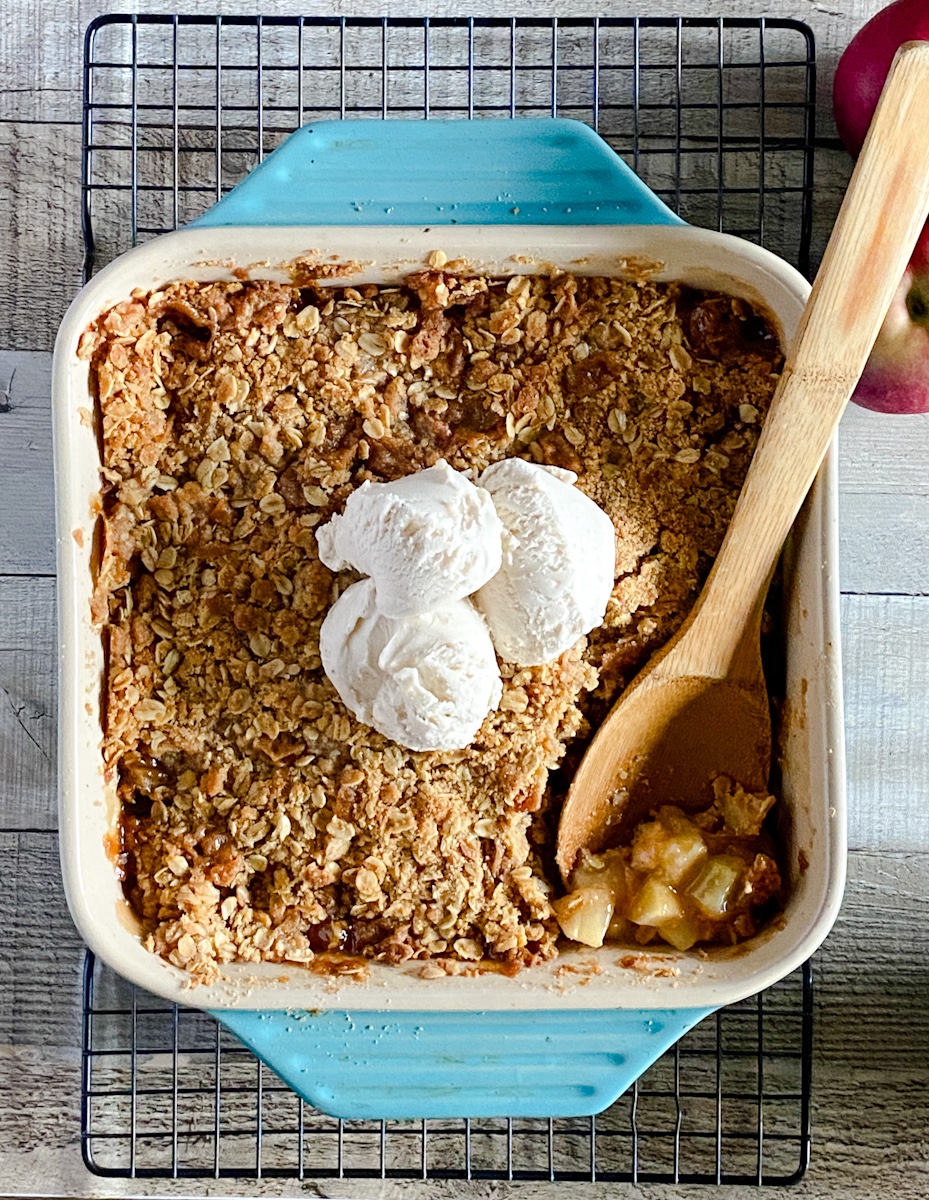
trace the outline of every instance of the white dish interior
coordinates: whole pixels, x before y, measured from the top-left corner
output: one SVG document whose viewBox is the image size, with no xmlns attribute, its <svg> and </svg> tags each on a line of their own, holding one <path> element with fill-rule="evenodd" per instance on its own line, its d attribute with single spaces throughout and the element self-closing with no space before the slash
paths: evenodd
<svg viewBox="0 0 929 1200">
<path fill-rule="evenodd" d="M 780 740 L 783 804 L 789 812 L 790 898 L 782 920 L 736 950 L 678 953 L 667 947 L 577 949 L 512 978 L 495 974 L 422 980 L 419 963 L 402 967 L 371 963 L 367 981 L 319 976 L 303 967 L 274 964 L 231 966 L 219 983 L 189 990 L 186 975 L 143 948 L 106 846 L 118 818 L 118 801 L 103 779 L 100 749 L 101 637 L 90 621 L 93 500 L 99 489 L 99 450 L 92 420 L 87 364 L 75 355 L 81 332 L 98 314 L 138 289 L 151 290 L 173 279 L 231 279 L 235 267 L 249 267 L 252 277 L 288 279 L 281 266 L 299 257 L 354 264 L 350 272 L 328 283 L 397 282 L 436 249 L 482 273 L 504 275 L 545 271 L 551 264 L 580 274 L 627 275 L 648 271 L 649 277 L 729 292 L 761 304 L 773 315 L 785 342 L 792 337 L 810 287 L 796 271 L 777 257 L 738 238 L 688 227 L 445 227 L 431 229 L 324 227 L 191 229 L 165 236 L 130 252 L 108 266 L 76 298 L 62 323 L 56 346 L 53 382 L 58 532 L 60 690 L 59 754 L 61 853 L 66 892 L 77 927 L 92 951 L 122 975 L 160 997 L 209 1008 L 276 1009 L 436 1010 L 645 1008 L 656 1009 L 720 1006 L 760 990 L 796 968 L 817 948 L 834 921 L 843 892 L 846 850 L 844 757 L 838 617 L 836 490 L 834 453 L 827 458 L 785 553 L 786 717 Z"/>
</svg>

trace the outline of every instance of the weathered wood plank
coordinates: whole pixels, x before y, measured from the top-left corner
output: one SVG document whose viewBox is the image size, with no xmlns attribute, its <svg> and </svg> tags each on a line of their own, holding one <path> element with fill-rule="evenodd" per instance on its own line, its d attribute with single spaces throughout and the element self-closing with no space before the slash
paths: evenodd
<svg viewBox="0 0 929 1200">
<path fill-rule="evenodd" d="M 0 352 L 0 575 L 55 574 L 55 534 L 50 401 L 51 357 L 48 353 Z"/>
<path fill-rule="evenodd" d="M 929 527 L 929 416 L 875 414 L 851 405 L 844 415 L 840 429 L 840 582 L 844 592 L 884 594 L 888 593 L 929 594 L 929 560 L 926 555 L 926 531 Z"/>
<path fill-rule="evenodd" d="M 929 639 L 925 636 L 929 617 L 929 599 L 918 597 L 845 596 L 842 611 L 846 735 L 848 756 L 849 838 L 854 847 L 926 848 L 929 844 L 929 757 L 926 753 L 925 721 L 929 705 Z"/>
<path fill-rule="evenodd" d="M 926 532 L 929 527 L 929 495 L 899 493 L 849 492 L 840 492 L 840 585 L 843 592 L 859 594 L 929 594 L 929 559 L 926 552 Z M 898 455 L 906 452 L 898 449 Z"/>
<path fill-rule="evenodd" d="M 0 120 L 58 120 L 79 119 L 81 31 L 80 18 L 76 7 L 65 2 L 50 5 L 43 0 L 16 0 L 3 6 L 0 12 Z"/>
<path fill-rule="evenodd" d="M 0 157 L 5 183 L 0 192 L 0 227 L 7 232 L 4 268 L 0 275 L 0 346 L 21 349 L 51 349 L 57 325 L 80 282 L 80 127 L 75 125 L 0 123 Z"/>
<path fill-rule="evenodd" d="M 49 833 L 0 834 L 0 908 L 4 932 L 0 954 L 5 976 L 0 992 L 0 1044 L 4 1047 L 77 1047 L 80 1039 L 79 1015 L 80 1011 L 79 970 L 82 958 L 81 943 L 72 922 L 64 898 L 57 859 L 57 838 Z"/>
<path fill-rule="evenodd" d="M 0 346 L 50 349 L 61 314 L 78 283 L 82 254 L 79 227 L 81 32 L 97 10 L 85 0 L 75 7 L 62 0 L 17 0 L 0 15 L 0 159 L 11 185 L 0 193 L 0 222 L 14 234 L 6 246 L 10 261 L 0 280 Z M 814 260 L 818 257 L 835 214 L 850 164 L 840 151 L 822 151 L 829 160 L 817 196 Z M 829 12 L 812 2 L 805 15 L 821 38 L 837 45 L 872 7 L 859 0 L 850 16 Z M 183 73 L 184 103 L 213 103 L 215 83 L 206 58 L 204 70 Z M 97 205 L 114 209 L 100 223 L 102 261 L 118 248 L 110 243 L 114 225 L 125 226 L 129 217 L 120 207 L 120 196 L 98 197 Z M 106 60 L 129 61 L 129 31 L 122 27 L 101 35 L 99 54 Z M 141 60 L 164 58 L 168 32 L 143 26 L 138 34 Z M 269 31 L 262 44 L 268 65 L 296 57 L 290 41 Z M 139 222 L 164 226 L 165 218 L 154 193 L 142 193 Z M 296 104 L 295 96 L 273 95 L 289 78 L 266 73 L 265 104 Z M 769 241 L 778 245 L 778 222 L 787 219 L 788 209 L 771 202 L 767 222 Z M 122 182 L 128 182 L 127 154 L 101 155 L 102 171 L 122 171 Z M 315 1 L 299 8 L 304 15 L 335 14 L 349 6 Z M 829 126 L 828 72 L 819 73 L 822 123 Z M 110 140 L 124 141 L 127 111 L 114 113 Z M 768 5 L 768 16 L 796 16 L 796 6 L 784 0 Z M 186 183 L 204 182 L 196 173 L 207 170 L 207 158 L 184 159 L 192 172 Z M 459 11 L 451 0 L 436 0 L 432 16 Z M 568 0 L 554 0 L 552 14 L 571 15 L 575 8 Z M 476 1 L 470 12 L 499 15 L 490 0 Z M 697 0 L 672 10 L 692 15 L 706 15 Z M 512 13 L 535 16 L 531 0 L 519 0 Z M 228 14 L 250 11 L 235 2 L 214 5 Z M 167 110 L 142 114 L 149 122 L 168 121 Z M 164 91 L 165 72 L 147 75 L 149 86 L 158 77 L 158 95 Z M 746 184 L 753 187 L 758 169 L 746 161 Z M 626 14 L 626 8 L 606 0 L 601 11 Z M 13 45 L 35 45 L 38 54 L 14 53 Z M 185 0 L 178 12 L 198 12 L 197 0 Z M 139 4 L 142 12 L 161 11 L 159 0 Z M 299 11 L 286 3 L 271 7 L 271 13 Z M 671 6 L 655 3 L 648 12 L 672 11 Z M 779 80 L 775 71 L 768 82 L 773 95 Z M 397 75 L 394 88 L 414 84 Z M 152 173 L 154 159 L 147 157 L 145 171 Z M 701 169 L 688 157 L 684 169 Z M 246 62 L 251 52 L 243 45 L 240 56 Z M 784 244 L 793 244 L 795 231 L 790 231 Z M 754 73 L 744 75 L 754 90 Z M 566 93 L 571 91 L 571 79 L 564 77 Z M 726 170 L 740 170 L 737 159 Z M 242 87 L 243 77 L 230 75 Z M 225 155 L 227 169 L 234 156 Z M 157 130 L 148 138 L 158 142 Z"/>
<path fill-rule="evenodd" d="M 840 487 L 844 498 L 852 495 L 881 497 L 889 494 L 922 497 L 929 494 L 929 416 L 880 414 L 870 412 L 851 404 L 843 416 L 840 428 Z"/>
<path fill-rule="evenodd" d="M 51 829 L 56 825 L 56 729 L 57 677 L 54 580 L 0 577 L 0 734 L 0 829 Z"/>
</svg>

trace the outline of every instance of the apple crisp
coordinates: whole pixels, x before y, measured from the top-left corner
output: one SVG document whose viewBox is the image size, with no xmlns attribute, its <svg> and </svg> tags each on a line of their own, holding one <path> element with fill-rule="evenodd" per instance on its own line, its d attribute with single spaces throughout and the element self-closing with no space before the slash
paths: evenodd
<svg viewBox="0 0 929 1200">
<path fill-rule="evenodd" d="M 148 948 L 207 982 L 231 961 L 305 963 L 334 951 L 394 962 L 422 959 L 424 973 L 457 972 L 479 962 L 510 971 L 555 956 L 551 813 L 592 730 L 640 665 L 682 622 L 718 551 L 782 365 L 777 337 L 763 316 L 742 301 L 677 286 L 561 274 L 494 280 L 430 268 L 398 286 L 306 287 L 261 281 L 174 284 L 114 306 L 84 333 L 80 353 L 89 359 L 102 445 L 101 545 L 92 610 L 108 648 L 103 703 L 105 768 L 122 802 L 120 869 Z M 609 514 L 616 531 L 616 582 L 603 624 L 553 663 L 524 670 L 502 663 L 503 698 L 468 749 L 455 752 L 409 752 L 353 719 L 324 674 L 319 657 L 319 623 L 356 574 L 333 574 L 319 562 L 314 532 L 362 482 L 392 480 L 445 458 L 454 468 L 475 473 L 509 454 L 577 471 L 578 485 Z"/>
</svg>

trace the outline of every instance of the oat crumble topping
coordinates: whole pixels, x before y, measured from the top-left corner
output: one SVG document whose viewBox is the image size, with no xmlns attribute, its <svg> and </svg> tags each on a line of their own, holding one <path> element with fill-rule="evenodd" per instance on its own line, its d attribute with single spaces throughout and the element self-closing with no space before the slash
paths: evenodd
<svg viewBox="0 0 929 1200">
<path fill-rule="evenodd" d="M 83 334 L 80 353 L 89 358 L 103 445 L 102 546 L 92 610 L 107 643 L 103 754 L 123 804 L 121 870 L 148 947 L 205 982 L 230 961 L 306 963 L 323 951 L 338 951 L 395 962 L 422 958 L 426 975 L 488 960 L 510 971 L 555 956 L 558 931 L 551 906 L 551 810 L 592 730 L 633 674 L 682 622 L 721 542 L 782 363 L 772 328 L 745 302 L 675 286 L 581 277 L 463 278 L 435 268 L 409 278 L 405 287 L 299 287 L 268 282 L 177 283 L 116 305 Z M 356 575 L 333 575 L 318 561 L 314 532 L 362 481 L 393 479 L 446 458 L 455 469 L 476 471 L 513 454 L 577 471 L 581 488 L 609 513 L 616 530 L 616 583 L 603 625 L 550 665 L 524 670 L 503 663 L 504 697 L 469 749 L 414 754 L 358 723 L 342 704 L 321 668 L 317 634 L 327 608 Z"/>
</svg>

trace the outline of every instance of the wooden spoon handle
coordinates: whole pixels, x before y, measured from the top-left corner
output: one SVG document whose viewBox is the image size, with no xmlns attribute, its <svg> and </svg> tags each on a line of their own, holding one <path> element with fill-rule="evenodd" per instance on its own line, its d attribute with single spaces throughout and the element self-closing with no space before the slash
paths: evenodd
<svg viewBox="0 0 929 1200">
<path fill-rule="evenodd" d="M 685 657 L 693 653 L 692 673 L 718 676 L 739 670 L 739 656 L 750 624 L 757 638 L 757 624 L 751 621 L 785 539 L 818 470 L 843 411 L 857 383 L 929 211 L 929 43 L 913 42 L 901 46 L 884 90 L 804 312 L 722 548 L 689 625 L 688 636 L 678 645 Z"/>
</svg>

